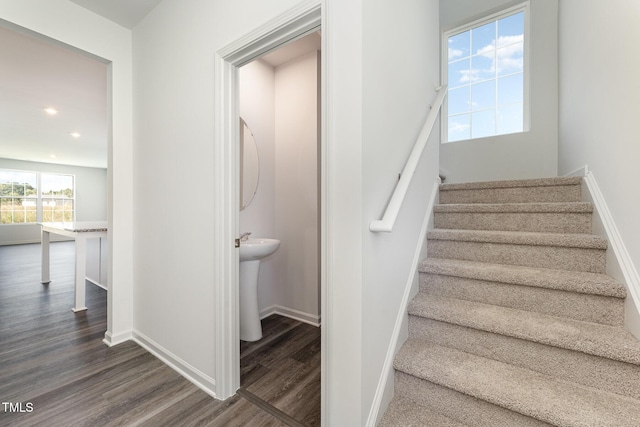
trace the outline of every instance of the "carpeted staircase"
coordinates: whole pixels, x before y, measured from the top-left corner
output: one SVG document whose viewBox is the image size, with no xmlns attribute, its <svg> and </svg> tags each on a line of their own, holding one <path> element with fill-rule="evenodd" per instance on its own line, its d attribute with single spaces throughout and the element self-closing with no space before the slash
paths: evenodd
<svg viewBox="0 0 640 427">
<path fill-rule="evenodd" d="M 440 189 L 440 204 L 434 208 L 434 229 L 428 232 L 427 257 L 420 265 L 420 291 L 409 305 L 409 338 L 395 357 L 395 396 L 379 426 L 487 426 L 640 426 L 640 343 L 623 328 L 625 288 L 605 274 L 606 239 L 591 234 L 592 205 L 581 201 L 581 178 L 550 178 L 546 179 L 460 184 L 443 184 Z"/>
</svg>

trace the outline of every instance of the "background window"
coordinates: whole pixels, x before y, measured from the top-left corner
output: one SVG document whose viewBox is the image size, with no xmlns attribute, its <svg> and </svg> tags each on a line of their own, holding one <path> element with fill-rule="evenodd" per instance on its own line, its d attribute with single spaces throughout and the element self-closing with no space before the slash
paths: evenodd
<svg viewBox="0 0 640 427">
<path fill-rule="evenodd" d="M 70 222 L 75 220 L 75 177 L 71 175 L 8 170 L 0 170 L 0 224 L 11 224 L 43 222 Z"/>
<path fill-rule="evenodd" d="M 521 132 L 525 130 L 524 116 L 525 88 L 525 9 L 515 10 L 492 19 L 447 32 L 445 36 L 447 46 L 445 61 L 448 87 L 446 137 L 447 142 Z"/>
<path fill-rule="evenodd" d="M 0 224 L 25 223 L 36 222 L 37 218 L 37 180 L 36 173 L 2 170 L 0 173 Z"/>
<path fill-rule="evenodd" d="M 74 180 L 72 175 L 50 174 L 43 173 L 41 176 L 42 216 L 42 222 L 68 222 L 73 221 L 74 215 Z"/>
</svg>

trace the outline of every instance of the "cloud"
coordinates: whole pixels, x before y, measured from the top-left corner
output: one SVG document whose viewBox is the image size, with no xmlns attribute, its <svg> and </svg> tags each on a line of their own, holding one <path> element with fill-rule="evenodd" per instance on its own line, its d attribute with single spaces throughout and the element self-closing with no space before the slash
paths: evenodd
<svg viewBox="0 0 640 427">
<path fill-rule="evenodd" d="M 460 132 L 467 131 L 470 127 L 470 125 L 449 120 L 449 133 Z"/>
<path fill-rule="evenodd" d="M 491 60 L 491 64 L 483 68 L 474 68 L 470 70 L 459 70 L 457 82 L 462 84 L 475 82 L 484 79 L 496 74 L 502 75 L 512 72 L 523 71 L 524 35 L 520 35 L 504 36 L 498 37 L 497 44 L 495 39 L 488 44 L 477 50 L 475 54 Z M 449 61 L 465 56 L 464 51 L 448 47 Z M 498 46 L 497 52 L 496 45 Z"/>
<path fill-rule="evenodd" d="M 458 81 L 460 83 L 466 83 L 473 82 L 479 80 L 478 73 L 479 75 L 480 70 L 474 69 L 470 70 L 460 70 L 460 77 Z"/>
<path fill-rule="evenodd" d="M 524 36 L 521 34 L 513 36 L 502 36 L 498 38 L 498 48 L 496 52 L 496 41 L 494 40 L 489 44 L 477 50 L 476 53 L 493 61 L 490 69 L 484 71 L 494 73 L 497 71 L 499 74 L 509 70 L 518 71 L 523 69 L 523 54 L 524 50 L 523 45 Z"/>
<path fill-rule="evenodd" d="M 462 50 L 458 49 L 454 49 L 450 47 L 448 49 L 448 59 L 451 60 L 462 56 L 464 53 Z"/>
</svg>

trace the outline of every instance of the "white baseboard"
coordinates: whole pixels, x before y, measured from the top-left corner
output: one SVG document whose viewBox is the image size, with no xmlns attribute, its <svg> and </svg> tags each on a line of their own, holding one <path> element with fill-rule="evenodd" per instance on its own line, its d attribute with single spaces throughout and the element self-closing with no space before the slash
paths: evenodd
<svg viewBox="0 0 640 427">
<path fill-rule="evenodd" d="M 636 338 L 640 339 L 640 276 L 626 247 L 603 195 L 592 172 L 585 166 L 581 169 L 584 173 L 583 195 L 594 205 L 593 234 L 608 238 L 609 244 L 606 257 L 606 270 L 607 274 L 625 285 L 628 294 L 625 303 L 625 326 Z"/>
<path fill-rule="evenodd" d="M 278 305 L 273 305 L 269 307 L 264 309 L 260 313 L 260 319 L 263 319 L 273 314 L 276 314 L 318 327 L 322 326 L 321 325 L 321 320 L 319 315 L 315 315 L 297 310 Z"/>
<path fill-rule="evenodd" d="M 42 240 L 38 239 L 28 239 L 26 240 L 4 241 L 0 241 L 0 246 L 18 245 L 31 244 L 40 244 Z M 75 239 L 53 234 L 50 237 L 50 243 L 72 241 Z"/>
<path fill-rule="evenodd" d="M 91 278 L 87 276 L 86 279 L 88 281 L 94 285 L 99 287 L 106 291 L 107 289 L 108 288 L 104 285 L 98 282 L 98 281 Z"/>
<path fill-rule="evenodd" d="M 111 332 L 107 331 L 103 340 L 106 345 L 110 347 L 118 345 L 123 343 L 132 339 L 132 331 L 128 331 L 116 334 L 111 334 Z"/>
<path fill-rule="evenodd" d="M 579 168 L 569 173 L 564 175 L 564 176 L 569 177 L 579 177 L 577 176 L 584 177 L 588 172 L 588 166 L 586 165 L 584 166 Z"/>
<path fill-rule="evenodd" d="M 166 364 L 192 383 L 214 398 L 217 398 L 215 390 L 215 379 L 212 378 L 183 360 L 155 342 L 151 339 L 138 331 L 133 330 L 132 340 Z"/>
<path fill-rule="evenodd" d="M 441 180 L 437 178 L 433 185 L 430 198 L 422 225 L 408 279 L 406 284 L 404 293 L 397 316 L 394 328 L 376 391 L 366 424 L 367 427 L 376 427 L 393 396 L 393 378 L 394 374 L 393 363 L 396 354 L 400 347 L 406 340 L 407 306 L 416 289 L 418 280 L 418 264 L 425 255 L 426 251 L 426 241 L 425 237 L 428 229 L 433 227 L 433 209 L 437 202 Z"/>
</svg>

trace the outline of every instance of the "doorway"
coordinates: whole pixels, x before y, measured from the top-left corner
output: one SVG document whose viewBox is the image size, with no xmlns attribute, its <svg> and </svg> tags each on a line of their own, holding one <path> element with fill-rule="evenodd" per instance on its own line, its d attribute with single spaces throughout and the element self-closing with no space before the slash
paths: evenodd
<svg viewBox="0 0 640 427">
<path fill-rule="evenodd" d="M 239 232 L 247 238 L 268 238 L 280 240 L 276 252 L 260 261 L 258 283 L 258 311 L 261 319 L 275 313 L 316 326 L 320 324 L 319 236 L 320 212 L 319 206 L 320 92 L 320 34 L 314 32 L 265 55 L 239 69 L 239 112 L 242 123 L 241 132 L 244 136 L 241 142 L 240 177 L 241 202 L 239 217 Z M 243 337 L 241 328 L 241 338 L 252 342 L 256 338 Z"/>
<path fill-rule="evenodd" d="M 240 153 L 240 197 L 239 230 L 246 239 L 240 242 L 240 389 L 238 393 L 271 409 L 274 414 L 281 413 L 308 426 L 320 426 L 321 361 L 320 300 L 320 199 L 320 73 L 321 34 L 313 32 L 264 55 L 239 69 Z M 249 255 L 242 251 L 266 238 L 278 240 L 279 246 L 275 252 L 258 260 L 245 260 Z M 251 271 L 258 264 L 257 282 L 248 283 L 247 277 L 255 278 Z"/>
<path fill-rule="evenodd" d="M 131 47 L 125 43 L 103 43 L 99 37 L 89 40 L 81 27 L 58 31 L 62 24 L 53 17 L 45 23 L 37 19 L 37 15 L 14 13 L 6 10 L 0 24 L 4 28 L 46 43 L 60 50 L 70 52 L 91 61 L 99 63 L 106 69 L 104 87 L 104 129 L 105 147 L 103 152 L 104 165 L 98 167 L 106 170 L 104 200 L 107 221 L 109 225 L 109 238 L 106 257 L 107 271 L 107 326 L 103 342 L 110 346 L 130 339 L 132 315 L 129 305 L 131 298 L 126 296 L 130 291 L 132 279 L 131 273 L 130 239 L 126 238 L 131 222 L 131 212 L 124 209 L 115 210 L 114 205 L 124 206 L 125 201 L 131 200 L 131 181 L 132 171 L 127 167 L 129 159 L 126 150 L 131 148 L 131 103 L 127 93 L 131 79 L 125 66 L 131 59 Z M 110 28 L 91 29 L 93 33 L 109 34 Z M 75 129 L 64 129 L 66 137 L 77 138 L 69 133 Z M 120 241 L 114 246 L 114 235 L 121 237 Z M 65 92 L 69 99 L 74 91 Z M 114 168 L 120 171 L 116 176 L 113 172 Z M 70 86 L 75 87 L 78 82 L 73 81 Z M 97 281 L 103 276 L 95 274 Z M 46 154 L 52 160 L 51 154 L 47 150 Z M 49 106 L 39 104 L 40 109 Z M 39 237 L 39 226 L 35 232 Z M 112 254 L 118 253 L 117 260 Z M 123 66 L 114 67 L 115 63 Z M 114 150 L 119 154 L 114 157 Z M 74 154 L 82 150 L 75 150 Z M 58 160 L 61 156 L 55 155 Z"/>
<path fill-rule="evenodd" d="M 304 3 L 271 21 L 244 37 L 218 51 L 215 60 L 215 91 L 217 95 L 215 118 L 215 178 L 214 198 L 217 210 L 223 218 L 214 225 L 218 237 L 215 249 L 214 267 L 216 285 L 216 338 L 218 343 L 216 357 L 216 395 L 223 400 L 233 395 L 240 387 L 239 311 L 238 306 L 238 274 L 239 262 L 238 251 L 233 244 L 239 236 L 239 147 L 239 129 L 238 68 L 286 43 L 319 30 L 321 21 L 321 3 L 313 1 Z"/>
</svg>

